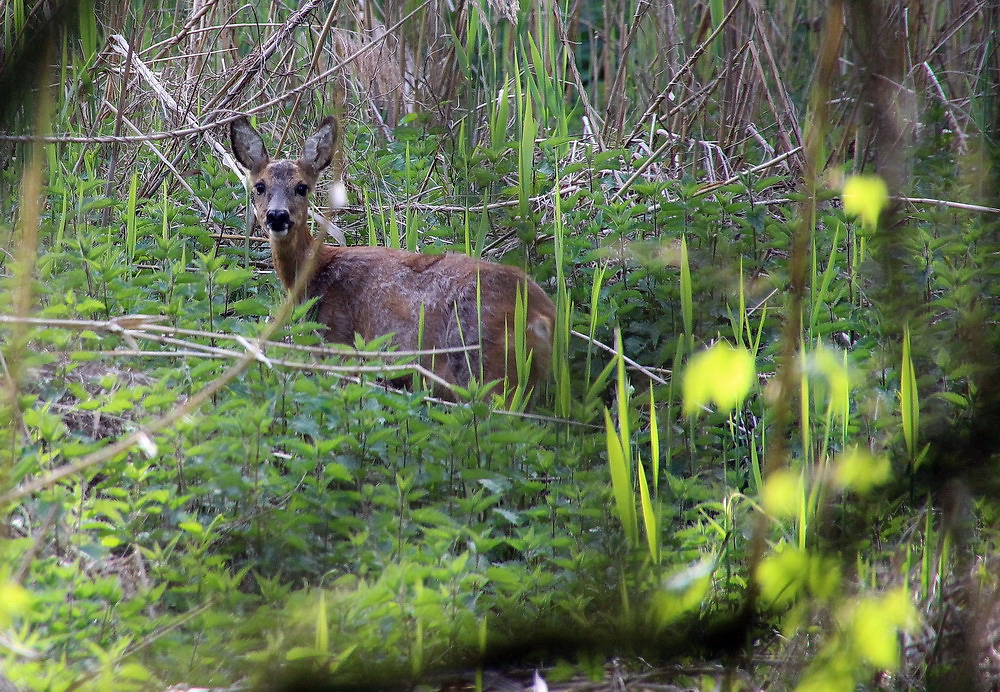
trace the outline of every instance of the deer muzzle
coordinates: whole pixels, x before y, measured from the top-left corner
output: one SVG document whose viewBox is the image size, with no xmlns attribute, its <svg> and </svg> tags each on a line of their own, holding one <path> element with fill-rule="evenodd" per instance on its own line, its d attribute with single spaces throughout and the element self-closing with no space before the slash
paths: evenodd
<svg viewBox="0 0 1000 692">
<path fill-rule="evenodd" d="M 281 238 L 290 231 L 293 225 L 290 215 L 287 209 L 267 209 L 265 216 L 265 226 L 270 233 Z"/>
</svg>

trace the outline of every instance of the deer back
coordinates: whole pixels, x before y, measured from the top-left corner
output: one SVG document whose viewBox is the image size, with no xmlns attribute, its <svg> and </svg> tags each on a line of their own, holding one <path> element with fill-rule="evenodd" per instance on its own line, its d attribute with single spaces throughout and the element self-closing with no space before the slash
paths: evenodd
<svg viewBox="0 0 1000 692">
<path fill-rule="evenodd" d="M 350 344 L 357 333 L 367 340 L 391 333 L 393 344 L 403 350 L 447 349 L 451 352 L 425 356 L 422 364 L 447 382 L 467 387 L 471 376 L 480 381 L 506 380 L 510 386 L 516 385 L 515 341 L 517 292 L 526 298 L 525 342 L 532 355 L 531 387 L 547 375 L 551 358 L 554 306 L 546 294 L 518 268 L 474 259 L 461 254 L 423 255 L 394 249 L 373 247 L 337 248 L 326 246 L 320 267 L 309 286 L 308 295 L 318 297 L 317 320 L 328 326 L 327 339 Z"/>
</svg>

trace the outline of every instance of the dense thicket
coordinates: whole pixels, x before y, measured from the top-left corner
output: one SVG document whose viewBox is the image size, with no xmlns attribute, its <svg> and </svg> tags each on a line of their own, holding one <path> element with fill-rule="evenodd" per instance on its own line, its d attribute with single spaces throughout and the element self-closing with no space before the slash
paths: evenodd
<svg viewBox="0 0 1000 692">
<path fill-rule="evenodd" d="M 998 288 L 998 8 L 991 2 L 721 2 L 429 0 L 242 5 L 226 0 L 169 5 L 15 0 L 1 5 L 0 150 L 0 689 L 153 689 L 336 686 L 401 689 L 624 688 L 989 689 L 1000 674 L 994 650 L 1000 626 L 997 544 Z M 349 206 L 331 211 L 320 194 L 316 231 L 339 242 L 465 253 L 523 267 L 556 301 L 554 374 L 527 411 L 474 386 L 460 404 L 437 401 L 417 375 L 402 391 L 386 339 L 335 349 L 321 342 L 308 305 L 286 305 L 263 232 L 250 226 L 242 175 L 228 151 L 228 122 L 248 113 L 273 150 L 298 156 L 304 138 L 331 112 L 343 126 L 333 174 L 348 184 Z"/>
</svg>

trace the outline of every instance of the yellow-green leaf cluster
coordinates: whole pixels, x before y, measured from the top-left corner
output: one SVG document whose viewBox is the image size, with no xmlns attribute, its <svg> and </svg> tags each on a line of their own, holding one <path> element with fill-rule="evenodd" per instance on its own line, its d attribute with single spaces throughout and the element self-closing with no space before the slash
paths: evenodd
<svg viewBox="0 0 1000 692">
<path fill-rule="evenodd" d="M 849 602 L 844 602 L 837 615 L 837 631 L 830 636 L 796 688 L 797 692 L 822 692 L 828 690 L 854 689 L 860 680 L 871 675 L 872 670 L 896 671 L 900 663 L 899 635 L 900 631 L 910 631 L 916 627 L 919 618 L 906 588 L 901 587 L 884 593 L 862 595 Z"/>
<path fill-rule="evenodd" d="M 803 480 L 801 474 L 787 469 L 782 469 L 769 475 L 764 486 L 763 503 L 765 510 L 772 516 L 777 518 L 797 515 L 803 498 Z"/>
<path fill-rule="evenodd" d="M 873 488 L 886 482 L 891 477 L 891 467 L 888 458 L 884 456 L 875 456 L 864 450 L 854 448 L 846 451 L 838 457 L 834 469 L 834 478 L 837 485 L 846 490 L 851 490 L 861 493 L 866 493 Z"/>
<path fill-rule="evenodd" d="M 857 175 L 848 177 L 844 183 L 842 195 L 844 210 L 847 215 L 859 217 L 867 230 L 875 230 L 880 215 L 888 202 L 888 190 L 885 182 L 880 176 L 872 175 Z"/>
<path fill-rule="evenodd" d="M 790 605 L 805 593 L 809 593 L 824 601 L 833 597 L 840 587 L 841 575 L 839 564 L 836 559 L 813 555 L 805 551 L 783 543 L 774 553 L 761 561 L 756 570 L 755 574 L 763 601 L 775 607 L 784 607 Z"/>
<path fill-rule="evenodd" d="M 853 382 L 852 372 L 845 361 L 842 353 L 825 347 L 819 347 L 812 352 L 810 360 L 811 367 L 820 373 L 828 388 L 828 397 L 832 413 L 842 420 L 846 420 L 849 416 L 850 406 L 850 393 Z"/>
<path fill-rule="evenodd" d="M 671 575 L 654 597 L 652 612 L 657 626 L 662 629 L 700 607 L 704 601 L 710 587 L 713 567 L 712 561 L 705 559 Z"/>
<path fill-rule="evenodd" d="M 850 613 L 850 632 L 854 642 L 854 647 L 861 659 L 878 669 L 887 670 L 895 670 L 899 663 L 899 654 L 898 631 L 912 629 L 916 626 L 918 619 L 915 609 L 905 588 L 899 588 L 882 595 L 866 598 L 857 603 Z"/>
<path fill-rule="evenodd" d="M 763 600 L 778 607 L 789 605 L 803 592 L 807 581 L 809 556 L 806 552 L 785 546 L 786 548 L 764 559 L 757 568 L 756 575 Z"/>
<path fill-rule="evenodd" d="M 0 582 L 0 629 L 9 627 L 13 619 L 26 611 L 30 604 L 30 597 L 28 593 L 21 585 L 14 581 Z"/>
<path fill-rule="evenodd" d="M 686 416 L 696 414 L 702 407 L 714 402 L 720 409 L 730 410 L 738 406 L 747 396 L 756 379 L 755 363 L 752 356 L 746 348 L 736 348 L 725 342 L 719 342 L 707 350 L 695 354 L 688 363 L 683 380 L 683 409 Z"/>
</svg>

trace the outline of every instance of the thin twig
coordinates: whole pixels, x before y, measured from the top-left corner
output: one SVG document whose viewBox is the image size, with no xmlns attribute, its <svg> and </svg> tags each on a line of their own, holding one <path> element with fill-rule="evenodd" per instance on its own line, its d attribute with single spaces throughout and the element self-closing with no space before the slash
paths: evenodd
<svg viewBox="0 0 1000 692">
<path fill-rule="evenodd" d="M 195 121 L 194 116 L 180 106 L 155 74 L 132 50 L 129 43 L 118 33 L 108 38 L 113 51 L 117 52 L 127 59 L 130 57 L 138 74 L 142 76 L 153 92 L 164 106 L 186 122 L 193 125 Z M 206 132 L 204 137 L 212 149 L 228 168 L 238 175 L 242 173 L 233 156 L 228 151 L 214 136 Z M 148 143 L 152 140 L 148 140 L 140 140 Z"/>
<path fill-rule="evenodd" d="M 217 340 L 238 340 L 246 339 L 242 335 L 181 328 L 155 323 L 163 320 L 164 316 L 138 315 L 127 315 L 107 320 L 63 319 L 0 315 L 0 324 L 31 325 L 40 327 L 95 331 L 157 341 L 166 338 L 147 332 L 158 332 L 164 334 L 189 336 Z M 316 355 L 365 358 L 392 358 L 433 356 L 474 351 L 476 346 L 465 346 L 420 350 L 398 351 L 361 351 L 349 346 L 330 345 L 326 346 L 311 346 L 268 340 L 262 337 L 254 341 L 257 345 L 267 348 L 294 350 L 306 352 Z M 196 348 L 215 348 L 187 342 L 180 344 Z"/>
<path fill-rule="evenodd" d="M 331 68 L 293 88 L 255 107 L 225 116 L 218 117 L 205 124 L 169 130 L 142 136 L 95 136 L 53 135 L 15 135 L 0 133 L 0 141 L 62 143 L 88 143 L 139 142 L 181 138 L 203 133 L 229 124 L 245 116 L 263 112 L 286 101 L 289 97 L 318 85 L 362 56 L 371 51 L 412 17 L 433 1 L 425 0 L 422 3 L 389 28 L 378 39 L 366 44 Z"/>
<path fill-rule="evenodd" d="M 893 196 L 892 199 L 902 202 L 913 204 L 927 205 L 952 208 L 970 211 L 995 214 L 1000 214 L 1000 208 L 991 207 L 980 205 L 944 200 L 929 198 L 921 198 L 901 196 Z"/>
<path fill-rule="evenodd" d="M 742 4 L 742 0 L 736 0 L 730 10 L 710 34 L 692 53 L 687 60 L 656 97 L 652 101 L 637 121 L 631 133 L 621 142 L 621 146 L 627 146 L 636 139 L 640 137 L 647 119 L 656 111 L 672 90 L 711 44 L 719 34 L 727 25 L 737 10 Z"/>
<path fill-rule="evenodd" d="M 658 384 L 665 385 L 669 382 L 656 374 L 649 368 L 622 354 L 622 358 L 625 364 L 632 369 L 641 373 Z M 612 347 L 605 344 L 587 335 L 575 330 L 570 330 L 570 333 L 574 336 L 590 343 L 605 351 L 614 355 L 618 355 L 618 351 Z M 670 370 L 660 369 L 663 372 L 670 373 Z"/>
</svg>

